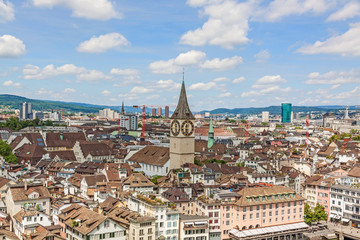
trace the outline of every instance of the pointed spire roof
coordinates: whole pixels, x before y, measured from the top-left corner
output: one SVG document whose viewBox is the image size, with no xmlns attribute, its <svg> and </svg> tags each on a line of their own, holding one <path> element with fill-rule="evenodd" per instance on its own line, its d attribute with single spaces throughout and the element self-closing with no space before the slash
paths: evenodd
<svg viewBox="0 0 360 240">
<path fill-rule="evenodd" d="M 124 101 L 122 101 L 122 105 L 121 114 L 123 115 L 125 113 L 124 108 Z"/>
<path fill-rule="evenodd" d="M 212 116 L 210 120 L 209 133 L 214 133 L 213 125 Z"/>
<path fill-rule="evenodd" d="M 171 115 L 171 119 L 179 119 L 194 120 L 195 118 L 192 113 L 189 107 L 186 94 L 184 79 L 184 76 L 183 78 L 180 95 L 179 99 L 178 104 L 172 116 Z"/>
</svg>

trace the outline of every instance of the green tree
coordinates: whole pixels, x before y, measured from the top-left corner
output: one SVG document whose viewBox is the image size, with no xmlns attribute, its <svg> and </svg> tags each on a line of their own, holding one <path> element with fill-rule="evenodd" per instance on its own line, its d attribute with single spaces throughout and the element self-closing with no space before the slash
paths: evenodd
<svg viewBox="0 0 360 240">
<path fill-rule="evenodd" d="M 355 136 L 351 139 L 355 141 L 360 141 L 360 135 L 356 135 L 358 136 Z"/>
<path fill-rule="evenodd" d="M 343 133 L 340 135 L 340 139 L 342 140 L 346 138 L 351 138 L 352 136 L 352 134 L 348 133 Z"/>
<path fill-rule="evenodd" d="M 18 161 L 17 157 L 12 153 L 12 149 L 11 149 L 10 145 L 9 145 L 5 142 L 1 140 L 0 141 L 0 155 L 4 158 L 6 162 L 11 163 L 15 163 L 15 165 Z"/>
<path fill-rule="evenodd" d="M 247 120 L 241 120 L 242 123 L 247 123 Z"/>
<path fill-rule="evenodd" d="M 318 222 L 323 220 L 324 221 L 328 220 L 327 219 L 327 213 L 325 211 L 325 207 L 322 205 L 318 203 L 317 204 L 314 210 L 314 216 L 316 221 Z"/>
<path fill-rule="evenodd" d="M 235 123 L 238 122 L 234 119 L 231 119 L 230 118 L 229 123 Z"/>
<path fill-rule="evenodd" d="M 202 166 L 203 165 L 199 160 L 195 159 L 194 160 L 194 164 L 199 165 L 197 166 Z"/>
<path fill-rule="evenodd" d="M 307 203 L 305 203 L 304 211 L 305 223 L 309 225 L 311 225 L 314 219 L 314 215 L 312 210 L 311 209 L 309 204 Z"/>
<path fill-rule="evenodd" d="M 310 225 L 315 222 L 318 222 L 322 220 L 326 221 L 327 219 L 327 214 L 325 211 L 325 210 L 324 206 L 318 203 L 314 209 L 315 210 L 311 210 L 310 205 L 306 203 L 304 208 L 304 212 L 305 222 L 306 223 L 309 225 Z"/>
<path fill-rule="evenodd" d="M 333 135 L 329 138 L 329 143 L 335 142 L 341 139 L 340 138 L 338 135 L 335 134 Z"/>
</svg>

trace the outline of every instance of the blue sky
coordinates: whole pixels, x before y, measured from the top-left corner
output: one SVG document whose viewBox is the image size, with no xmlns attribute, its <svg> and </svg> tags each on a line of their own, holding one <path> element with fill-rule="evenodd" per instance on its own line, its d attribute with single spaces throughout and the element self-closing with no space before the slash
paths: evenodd
<svg viewBox="0 0 360 240">
<path fill-rule="evenodd" d="M 175 106 L 179 94 L 183 68 L 190 105 L 193 111 L 218 108 L 255 107 L 278 105 L 282 102 L 290 102 L 294 105 L 360 105 L 360 0 L 250 0 L 246 1 L 226 0 L 158 0 L 154 1 L 144 0 L 129 1 L 125 0 L 0 0 L 0 93 L 14 94 L 32 98 L 110 105 L 121 105 L 121 101 L 125 101 L 125 105 L 144 104 L 162 106 L 166 105 Z"/>
</svg>

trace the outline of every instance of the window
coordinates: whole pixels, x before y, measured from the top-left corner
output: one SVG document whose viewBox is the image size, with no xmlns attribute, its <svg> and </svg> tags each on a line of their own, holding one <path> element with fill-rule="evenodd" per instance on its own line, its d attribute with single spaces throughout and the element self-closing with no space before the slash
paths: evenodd
<svg viewBox="0 0 360 240">
<path fill-rule="evenodd" d="M 110 234 L 110 238 L 114 238 L 115 237 L 115 233 L 113 232 L 111 233 Z"/>
<path fill-rule="evenodd" d="M 246 215 L 244 213 L 243 217 L 243 220 L 246 220 Z"/>
<path fill-rule="evenodd" d="M 144 230 L 142 229 L 139 230 L 139 235 L 144 235 Z"/>
<path fill-rule="evenodd" d="M 266 205 L 263 205 L 263 210 L 266 210 Z"/>
<path fill-rule="evenodd" d="M 105 239 L 106 238 L 106 234 L 100 234 L 100 239 Z"/>
</svg>

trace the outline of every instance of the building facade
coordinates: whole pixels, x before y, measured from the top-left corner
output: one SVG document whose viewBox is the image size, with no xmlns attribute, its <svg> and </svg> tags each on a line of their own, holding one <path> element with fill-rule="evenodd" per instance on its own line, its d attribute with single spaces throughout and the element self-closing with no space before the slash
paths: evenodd
<svg viewBox="0 0 360 240">
<path fill-rule="evenodd" d="M 292 105 L 291 103 L 282 103 L 281 106 L 281 122 L 284 123 L 291 123 Z"/>
</svg>

